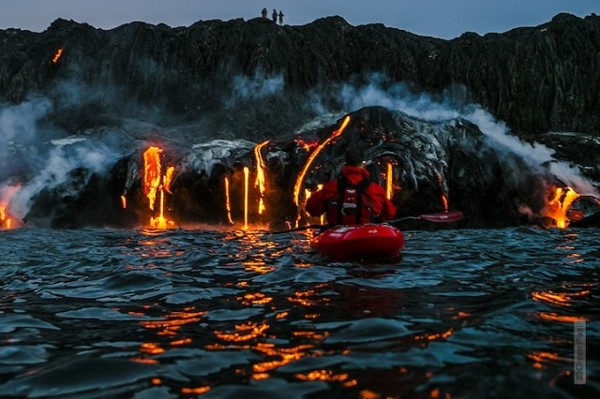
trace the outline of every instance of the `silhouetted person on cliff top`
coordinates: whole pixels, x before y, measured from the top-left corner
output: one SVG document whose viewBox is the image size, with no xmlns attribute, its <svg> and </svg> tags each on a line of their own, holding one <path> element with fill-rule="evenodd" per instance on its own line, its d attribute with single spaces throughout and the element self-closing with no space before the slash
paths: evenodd
<svg viewBox="0 0 600 399">
<path fill-rule="evenodd" d="M 267 18 L 268 14 L 267 8 L 266 7 L 262 9 L 261 14 L 262 18 Z"/>
<path fill-rule="evenodd" d="M 278 17 L 279 15 L 279 24 L 282 25 L 283 25 L 283 19 L 284 15 L 282 11 L 280 10 Z"/>
<path fill-rule="evenodd" d="M 277 13 L 275 9 L 273 9 L 272 18 L 273 22 L 277 23 Z"/>
</svg>

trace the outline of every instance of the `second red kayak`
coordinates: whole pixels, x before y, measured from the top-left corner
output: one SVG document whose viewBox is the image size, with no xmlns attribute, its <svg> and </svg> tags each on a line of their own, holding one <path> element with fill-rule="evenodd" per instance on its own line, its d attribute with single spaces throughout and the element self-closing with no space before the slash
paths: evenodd
<svg viewBox="0 0 600 399">
<path fill-rule="evenodd" d="M 336 226 L 321 233 L 311 240 L 311 245 L 316 251 L 329 259 L 339 261 L 365 259 L 385 259 L 399 256 L 404 244 L 404 236 L 402 232 L 391 225 L 383 224 L 363 224 L 365 225 L 345 226 Z"/>
</svg>

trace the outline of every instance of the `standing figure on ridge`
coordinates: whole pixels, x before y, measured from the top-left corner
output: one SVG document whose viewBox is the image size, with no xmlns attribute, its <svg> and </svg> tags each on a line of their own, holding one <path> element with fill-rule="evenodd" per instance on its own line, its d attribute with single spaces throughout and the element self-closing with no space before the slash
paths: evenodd
<svg viewBox="0 0 600 399">
<path fill-rule="evenodd" d="M 272 18 L 273 22 L 277 23 L 277 13 L 275 9 L 273 9 L 272 16 Z"/>
<path fill-rule="evenodd" d="M 261 13 L 261 17 L 263 18 L 267 18 L 268 16 L 268 12 L 266 7 L 262 9 Z"/>
<path fill-rule="evenodd" d="M 319 216 L 325 212 L 329 225 L 351 225 L 380 222 L 393 219 L 396 214 L 396 207 L 386 196 L 385 190 L 378 184 L 370 181 L 368 171 L 363 168 L 364 155 L 360 150 L 353 148 L 346 153 L 345 164 L 341 170 L 339 179 L 327 182 L 322 189 L 312 193 L 305 206 L 306 211 L 312 216 Z"/>
<path fill-rule="evenodd" d="M 279 17 L 279 24 L 283 26 L 283 19 L 284 15 L 282 11 L 280 10 L 278 15 Z"/>
</svg>

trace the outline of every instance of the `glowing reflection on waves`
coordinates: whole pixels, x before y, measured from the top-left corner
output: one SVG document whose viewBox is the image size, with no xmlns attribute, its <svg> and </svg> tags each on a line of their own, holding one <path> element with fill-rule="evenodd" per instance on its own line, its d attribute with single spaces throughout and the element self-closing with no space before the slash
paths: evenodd
<svg viewBox="0 0 600 399">
<path fill-rule="evenodd" d="M 533 367 L 537 369 L 543 369 L 544 365 L 552 362 L 557 362 L 561 360 L 560 356 L 555 352 L 532 352 L 526 355 L 528 358 L 534 361 Z"/>
<path fill-rule="evenodd" d="M 563 293 L 550 291 L 544 292 L 545 291 L 535 292 L 537 291 L 532 292 L 532 299 L 536 301 L 542 301 L 550 304 L 562 306 L 572 306 L 571 302 L 573 301 L 573 297 L 586 296 L 590 294 L 590 290 L 584 290 L 574 293 Z"/>
<path fill-rule="evenodd" d="M 157 364 L 160 362 L 152 356 L 164 354 L 169 348 L 192 344 L 192 339 L 189 337 L 182 337 L 179 333 L 181 327 L 187 324 L 199 322 L 201 318 L 206 312 L 202 311 L 198 311 L 193 307 L 188 307 L 180 311 L 176 311 L 170 312 L 156 320 L 144 320 L 138 323 L 146 329 L 156 332 L 156 336 L 161 337 L 161 343 L 148 341 L 140 344 L 139 351 L 139 355 L 132 357 L 131 360 L 138 363 L 151 364 Z M 152 306 L 144 306 L 145 312 L 128 312 L 128 314 L 138 316 L 144 316 L 156 318 L 153 311 L 155 308 Z M 169 337 L 166 341 L 164 337 Z"/>
<path fill-rule="evenodd" d="M 562 315 L 552 312 L 538 312 L 537 314 L 539 318 L 548 321 L 560 322 L 565 323 L 571 323 L 583 321 L 587 321 L 589 320 L 585 317 L 580 316 Z"/>
</svg>

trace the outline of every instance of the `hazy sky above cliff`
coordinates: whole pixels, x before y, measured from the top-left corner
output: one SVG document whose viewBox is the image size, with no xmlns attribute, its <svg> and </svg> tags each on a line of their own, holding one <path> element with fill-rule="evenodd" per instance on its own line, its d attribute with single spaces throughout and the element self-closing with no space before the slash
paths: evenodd
<svg viewBox="0 0 600 399">
<path fill-rule="evenodd" d="M 197 21 L 215 19 L 228 20 L 238 18 L 248 20 L 258 16 L 263 7 L 268 8 L 270 17 L 273 9 L 282 10 L 285 15 L 284 24 L 303 25 L 322 17 L 339 15 L 353 25 L 379 23 L 409 31 L 416 34 L 450 39 L 468 31 L 480 33 L 503 32 L 520 26 L 534 26 L 548 21 L 557 13 L 566 12 L 582 17 L 594 12 L 600 14 L 600 0 L 504 0 L 500 1 L 478 0 L 259 0 L 0 0 L 0 29 L 17 28 L 43 32 L 56 18 L 72 19 L 77 22 L 84 22 L 98 28 L 110 29 L 129 22 L 142 21 L 155 24 L 164 23 L 170 26 L 188 26 Z"/>
</svg>

